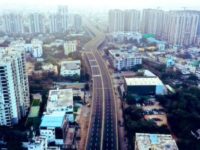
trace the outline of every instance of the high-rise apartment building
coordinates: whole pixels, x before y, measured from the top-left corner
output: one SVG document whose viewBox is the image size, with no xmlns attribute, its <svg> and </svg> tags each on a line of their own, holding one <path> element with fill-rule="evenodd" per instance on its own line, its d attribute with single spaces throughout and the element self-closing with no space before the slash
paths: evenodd
<svg viewBox="0 0 200 150">
<path fill-rule="evenodd" d="M 123 32 L 125 28 L 123 27 L 125 27 L 124 24 L 125 26 L 124 20 L 125 22 L 124 15 L 124 11 L 115 9 L 116 10 L 110 10 L 109 13 L 109 32 L 117 32 L 121 31 Z"/>
<path fill-rule="evenodd" d="M 130 32 L 139 32 L 140 30 L 140 11 L 132 9 L 133 10 L 124 10 L 126 11 L 120 10 L 110 10 L 109 13 L 109 32 L 125 32 L 123 31 Z"/>
<path fill-rule="evenodd" d="M 188 46 L 195 43 L 195 42 L 197 38 L 198 29 L 199 21 L 199 16 L 197 13 L 189 11 L 172 11 L 167 14 L 166 21 L 167 25 L 164 33 L 167 35 L 164 35 L 166 39 L 170 44 L 175 45 L 184 46 Z"/>
<path fill-rule="evenodd" d="M 68 23 L 68 7 L 66 6 L 59 6 L 58 9 L 59 10 L 55 13 L 51 14 L 49 18 L 50 22 L 50 33 L 63 33 L 67 31 Z"/>
<path fill-rule="evenodd" d="M 142 33 L 149 34 L 153 34 L 159 37 L 161 36 L 162 32 L 164 13 L 164 11 L 156 9 L 144 9 L 142 13 L 141 28 Z"/>
<path fill-rule="evenodd" d="M 58 14 L 60 15 L 61 23 L 62 30 L 65 32 L 67 31 L 68 21 L 68 7 L 66 6 L 59 6 L 58 9 Z"/>
<path fill-rule="evenodd" d="M 140 11 L 138 10 L 127 10 L 123 13 L 125 13 L 125 31 L 139 32 L 140 30 Z"/>
<path fill-rule="evenodd" d="M 49 30 L 50 28 L 50 33 L 62 33 L 63 32 L 61 24 L 61 18 L 60 20 L 61 16 L 58 14 L 51 14 L 49 18 L 50 20 L 50 26 Z"/>
<path fill-rule="evenodd" d="M 16 124 L 22 117 L 26 115 L 27 112 L 30 105 L 29 97 L 29 93 L 28 78 L 26 74 L 25 65 L 25 54 L 23 50 L 15 50 L 11 48 L 5 48 L 7 49 L 3 49 L 0 53 L 0 125 L 5 125 L 10 126 Z"/>
<path fill-rule="evenodd" d="M 4 14 L 2 18 L 3 23 L 4 27 L 4 32 L 8 34 L 20 34 L 24 33 L 23 19 L 21 14 L 10 13 L 8 14 Z"/>
<path fill-rule="evenodd" d="M 30 13 L 29 20 L 29 29 L 30 33 L 43 33 L 45 32 L 44 17 L 42 14 L 38 13 L 32 13 L 31 15 Z"/>
<path fill-rule="evenodd" d="M 80 32 L 82 28 L 82 17 L 80 15 L 76 14 L 74 16 L 74 29 L 76 32 Z"/>
</svg>

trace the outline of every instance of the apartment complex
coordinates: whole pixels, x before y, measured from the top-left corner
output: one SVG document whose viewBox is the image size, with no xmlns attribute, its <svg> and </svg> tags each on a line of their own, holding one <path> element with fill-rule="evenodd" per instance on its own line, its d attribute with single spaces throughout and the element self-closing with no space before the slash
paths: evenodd
<svg viewBox="0 0 200 150">
<path fill-rule="evenodd" d="M 19 120 L 24 116 L 25 116 L 27 112 L 30 105 L 29 96 L 29 91 L 28 78 L 26 74 L 25 61 L 25 55 L 24 50 L 20 50 L 20 49 L 16 50 L 12 48 L 8 48 L 3 50 L 0 52 L 0 111 L 0 125 L 5 125 L 10 126 L 18 123 Z"/>
<path fill-rule="evenodd" d="M 17 50 L 17 49 L 21 49 L 25 50 L 25 51 L 30 53 L 34 58 L 42 57 L 43 53 L 43 42 L 37 39 L 34 39 L 30 42 L 32 43 L 25 43 L 25 40 L 21 39 L 22 40 L 17 40 L 10 43 L 10 47 L 11 47 Z"/>
<path fill-rule="evenodd" d="M 111 59 L 111 62 L 114 68 L 119 71 L 123 69 L 130 69 L 136 65 L 142 64 L 142 57 L 141 55 L 137 53 L 132 50 L 109 50 L 109 55 Z"/>
<path fill-rule="evenodd" d="M 153 34 L 159 39 L 167 41 L 169 44 L 179 46 L 187 46 L 199 43 L 197 42 L 200 38 L 200 22 L 199 20 L 200 16 L 200 12 L 198 11 L 182 10 L 184 11 L 165 11 L 158 9 L 145 9 L 141 12 L 136 10 L 128 10 L 124 11 L 120 10 L 110 10 L 109 15 L 109 31 L 112 32 L 141 32 L 144 34 Z"/>
<path fill-rule="evenodd" d="M 45 23 L 44 16 L 42 14 L 38 13 L 33 13 L 29 15 L 29 32 L 32 33 L 44 33 L 45 31 L 45 26 L 44 21 Z"/>
<path fill-rule="evenodd" d="M 4 14 L 2 17 L 2 22 L 4 27 L 4 31 L 9 34 L 19 34 L 24 33 L 23 21 L 22 16 L 21 14 L 13 13 L 7 13 L 9 14 Z"/>
<path fill-rule="evenodd" d="M 124 12 L 121 10 L 110 10 L 109 13 L 109 31 L 111 32 L 115 32 L 124 31 L 124 24 L 125 26 L 124 19 Z"/>
<path fill-rule="evenodd" d="M 128 10 L 124 11 L 125 15 L 125 31 L 139 32 L 140 30 L 140 18 L 141 16 L 140 11 L 132 9 L 133 10 Z"/>
<path fill-rule="evenodd" d="M 197 37 L 198 25 L 200 24 L 199 19 L 199 14 L 195 12 L 187 11 L 170 11 L 165 15 L 165 19 L 163 23 L 165 25 L 162 30 L 164 31 L 162 37 L 165 40 L 169 42 L 169 44 L 176 45 L 184 46 L 184 45 L 188 46 L 189 45 L 194 44 L 197 39 Z"/>
<path fill-rule="evenodd" d="M 130 31 L 137 32 L 141 29 L 139 29 L 140 21 L 140 11 L 136 10 L 128 10 L 124 11 L 115 9 L 116 10 L 110 10 L 109 13 L 109 31 L 112 32 Z"/>
<path fill-rule="evenodd" d="M 164 11 L 160 10 L 152 9 L 144 9 L 142 13 L 141 25 L 141 29 L 142 33 L 149 34 L 153 34 L 158 36 L 159 37 L 161 36 L 163 27 L 163 23 Z"/>
<path fill-rule="evenodd" d="M 16 35 L 17 34 L 29 34 L 50 33 L 64 33 L 67 31 L 72 30 L 76 32 L 76 33 L 81 31 L 82 29 L 82 18 L 80 15 L 76 14 L 72 14 L 71 17 L 69 15 L 67 6 L 59 6 L 56 11 L 49 14 L 35 12 L 29 13 L 19 13 L 17 12 L 5 13 L 2 15 L 0 15 L 0 20 L 2 20 L 2 29 L 1 29 L 4 33 L 12 35 L 12 34 Z M 69 18 L 71 21 L 70 23 Z"/>
<path fill-rule="evenodd" d="M 57 12 L 50 15 L 49 18 L 50 24 L 49 29 L 50 33 L 63 33 L 67 31 L 68 21 L 68 7 L 66 6 L 59 6 Z"/>
</svg>

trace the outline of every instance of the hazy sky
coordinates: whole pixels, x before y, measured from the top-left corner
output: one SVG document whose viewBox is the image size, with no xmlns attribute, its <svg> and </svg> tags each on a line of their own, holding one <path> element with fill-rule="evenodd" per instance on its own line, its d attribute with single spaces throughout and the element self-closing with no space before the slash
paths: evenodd
<svg viewBox="0 0 200 150">
<path fill-rule="evenodd" d="M 51 8 L 56 5 L 60 5 L 64 4 L 69 6 L 69 8 L 80 8 L 84 9 L 86 8 L 97 9 L 104 8 L 102 9 L 113 8 L 119 8 L 123 9 L 128 8 L 140 9 L 145 8 L 157 8 L 159 7 L 163 9 L 181 9 L 186 6 L 186 9 L 195 9 L 200 10 L 200 0 L 0 0 L 0 8 L 7 9 L 18 9 L 18 8 L 22 9 L 33 8 L 40 9 L 43 7 L 47 9 L 48 8 L 52 9 Z"/>
</svg>

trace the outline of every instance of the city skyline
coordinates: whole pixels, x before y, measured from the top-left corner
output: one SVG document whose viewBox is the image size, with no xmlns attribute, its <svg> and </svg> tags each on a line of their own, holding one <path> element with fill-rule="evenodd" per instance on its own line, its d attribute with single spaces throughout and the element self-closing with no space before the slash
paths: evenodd
<svg viewBox="0 0 200 150">
<path fill-rule="evenodd" d="M 7 1 L 1 0 L 0 8 L 0 149 L 13 150 L 100 150 L 151 150 L 155 149 L 164 150 L 200 150 L 200 28 L 200 3 L 196 0 L 187 1 L 157 0 L 131 0 L 109 0 L 87 0 L 83 1 L 73 0 L 32 0 L 11 0 Z"/>
<path fill-rule="evenodd" d="M 0 8 L 4 10 L 9 10 L 11 9 L 27 11 L 30 10 L 40 10 L 40 9 L 52 11 L 55 6 L 58 5 L 67 5 L 73 10 L 78 10 L 76 9 L 82 10 L 86 10 L 89 8 L 91 9 L 87 11 L 96 10 L 116 9 L 120 8 L 121 9 L 135 9 L 154 8 L 159 8 L 164 10 L 185 9 L 191 10 L 189 9 L 199 10 L 200 6 L 200 2 L 197 0 L 186 1 L 176 0 L 177 1 L 169 0 L 161 0 L 163 1 L 157 0 L 151 0 L 147 1 L 143 0 L 137 1 L 135 0 L 131 2 L 127 0 L 123 1 L 116 0 L 118 1 L 111 0 L 109 1 L 103 0 L 99 1 L 95 1 L 95 3 L 91 0 L 85 0 L 84 3 L 80 3 L 80 1 L 76 0 L 56 0 L 58 1 L 53 0 L 47 3 L 47 0 L 41 1 L 37 0 L 33 1 L 17 0 L 12 0 L 6 1 L 4 0 L 0 2 Z"/>
</svg>

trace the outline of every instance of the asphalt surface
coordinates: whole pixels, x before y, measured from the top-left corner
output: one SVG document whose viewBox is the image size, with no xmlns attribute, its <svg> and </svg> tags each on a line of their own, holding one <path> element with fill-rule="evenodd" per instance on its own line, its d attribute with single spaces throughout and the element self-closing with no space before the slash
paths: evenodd
<svg viewBox="0 0 200 150">
<path fill-rule="evenodd" d="M 104 120 L 104 126 L 103 145 L 103 150 L 116 150 L 117 148 L 117 136 L 116 131 L 117 133 L 116 126 L 117 124 L 116 119 L 115 106 L 113 89 L 111 79 L 108 70 L 105 65 L 104 61 L 98 52 L 94 52 L 97 60 L 101 69 L 102 75 L 103 84 L 104 88 L 104 99 L 105 103 Z"/>
<path fill-rule="evenodd" d="M 116 120 L 115 105 L 113 91 L 112 83 L 110 78 L 109 73 L 104 63 L 102 58 L 98 53 L 97 51 L 87 52 L 86 55 L 91 69 L 92 75 L 93 91 L 93 95 L 92 100 L 93 98 L 92 107 L 92 112 L 88 137 L 86 149 L 89 150 L 117 150 L 118 145 L 117 147 Z"/>
<path fill-rule="evenodd" d="M 102 114 L 103 116 L 102 109 L 103 105 L 102 101 L 103 99 L 102 82 L 102 78 L 100 75 L 100 71 L 98 67 L 93 67 L 92 63 L 90 62 L 94 62 L 94 56 L 88 53 L 86 55 L 90 65 L 92 74 L 93 93 L 92 98 L 93 99 L 92 106 L 92 111 L 90 125 L 89 133 L 87 143 L 86 149 L 89 150 L 100 150 L 101 145 L 101 141 L 102 123 Z"/>
<path fill-rule="evenodd" d="M 91 70 L 93 86 L 92 109 L 88 135 L 86 146 L 86 150 L 118 150 L 118 140 L 117 119 L 117 114 L 115 108 L 115 102 L 112 81 L 110 77 L 109 72 L 106 66 L 102 57 L 98 52 L 97 48 L 103 41 L 105 37 L 105 34 L 98 31 L 94 26 L 93 27 L 91 22 L 89 22 L 85 21 L 85 25 L 87 26 L 90 31 L 94 33 L 95 37 L 84 46 L 84 50 L 86 51 L 86 54 Z"/>
</svg>

